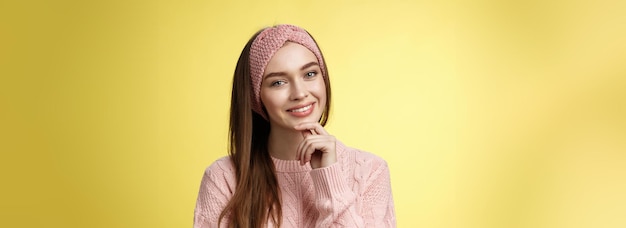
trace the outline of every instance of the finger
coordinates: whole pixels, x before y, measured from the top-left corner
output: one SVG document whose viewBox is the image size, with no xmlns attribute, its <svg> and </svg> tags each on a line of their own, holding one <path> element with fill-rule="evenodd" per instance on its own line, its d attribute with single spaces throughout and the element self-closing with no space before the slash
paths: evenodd
<svg viewBox="0 0 626 228">
<path fill-rule="evenodd" d="M 308 129 L 303 129 L 305 130 L 301 130 L 301 131 L 303 138 L 307 139 L 306 138 L 306 137 L 313 134 L 313 131 L 312 131 Z"/>
<path fill-rule="evenodd" d="M 315 132 L 316 135 L 329 135 L 329 133 L 325 130 L 323 126 L 322 126 L 318 123 L 314 124 L 316 125 L 312 125 L 315 127 L 311 129 L 311 130 Z"/>
<path fill-rule="evenodd" d="M 321 154 L 331 152 L 330 147 L 332 142 L 325 138 L 320 137 L 320 138 L 311 139 L 303 150 L 305 153 L 304 161 L 311 161 L 313 155 L 318 152 Z"/>
<path fill-rule="evenodd" d="M 303 165 L 311 161 L 313 153 L 320 149 L 324 149 L 325 147 L 323 146 L 324 141 L 322 138 L 318 138 L 310 136 L 309 136 L 306 141 L 302 146 L 300 150 L 300 156 L 297 158 L 301 161 L 301 165 Z"/>
<path fill-rule="evenodd" d="M 307 143 L 306 137 L 305 140 L 303 140 L 299 143 L 297 148 L 296 151 L 296 159 L 299 160 L 300 160 L 300 165 L 304 165 L 304 163 L 302 161 L 303 149 Z"/>
<path fill-rule="evenodd" d="M 303 161 L 305 163 L 310 162 L 313 154 L 314 153 L 316 152 L 316 145 L 313 144 L 315 143 L 309 143 L 305 149 L 304 150 L 303 159 L 300 161 Z"/>
<path fill-rule="evenodd" d="M 305 131 L 301 131 L 303 138 L 303 139 L 298 145 L 296 151 L 296 158 L 299 159 L 301 158 L 302 153 L 302 149 L 306 143 L 306 139 L 311 135 L 312 135 L 312 132 L 309 130 L 303 130 Z M 301 162 L 301 165 L 303 165 L 305 164 Z"/>
<path fill-rule="evenodd" d="M 306 150 L 307 146 L 305 146 L 307 145 L 303 146 L 300 152 L 300 154 L 298 158 L 300 162 L 300 165 L 305 165 L 307 161 L 305 160 L 307 151 Z"/>
<path fill-rule="evenodd" d="M 321 135 L 329 135 L 329 134 L 324 128 L 322 125 L 316 122 L 306 122 L 308 123 L 303 123 L 295 127 L 296 130 L 313 130 L 312 133 L 312 134 Z"/>
<path fill-rule="evenodd" d="M 295 126 L 294 129 L 299 130 L 306 130 L 313 129 L 317 126 L 322 126 L 317 122 L 303 122 L 305 123 L 300 123 L 300 124 Z"/>
<path fill-rule="evenodd" d="M 311 135 L 308 136 L 302 141 L 301 142 L 298 146 L 297 152 L 296 159 L 300 160 L 300 165 L 304 165 L 307 162 L 306 157 L 306 153 L 307 153 L 311 143 Z"/>
</svg>

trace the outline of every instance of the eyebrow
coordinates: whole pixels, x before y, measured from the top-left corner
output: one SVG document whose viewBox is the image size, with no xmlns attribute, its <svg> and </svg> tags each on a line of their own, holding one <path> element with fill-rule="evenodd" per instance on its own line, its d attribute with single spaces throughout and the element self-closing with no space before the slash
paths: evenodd
<svg viewBox="0 0 626 228">
<path fill-rule="evenodd" d="M 300 69 L 301 71 L 313 66 L 319 66 L 319 63 L 313 61 L 303 65 Z M 284 76 L 287 74 L 284 72 L 273 72 L 266 75 L 265 74 L 265 78 L 280 76 Z"/>
</svg>

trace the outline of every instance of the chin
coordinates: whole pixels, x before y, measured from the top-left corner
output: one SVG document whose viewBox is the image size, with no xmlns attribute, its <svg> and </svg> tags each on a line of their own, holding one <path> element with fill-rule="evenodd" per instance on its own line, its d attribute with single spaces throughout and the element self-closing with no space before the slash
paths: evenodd
<svg viewBox="0 0 626 228">
<path fill-rule="evenodd" d="M 293 121 L 293 123 L 294 127 L 302 123 L 313 122 L 319 122 L 321 115 L 311 115 L 309 116 L 304 118 L 300 118 Z"/>
</svg>

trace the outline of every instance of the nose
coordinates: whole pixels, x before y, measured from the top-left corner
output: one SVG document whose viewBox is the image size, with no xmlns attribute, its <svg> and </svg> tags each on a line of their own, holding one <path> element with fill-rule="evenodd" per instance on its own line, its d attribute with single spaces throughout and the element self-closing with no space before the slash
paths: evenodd
<svg viewBox="0 0 626 228">
<path fill-rule="evenodd" d="M 290 100 L 301 100 L 309 96 L 309 92 L 304 82 L 300 81 L 293 81 L 295 82 L 291 83 L 292 87 L 291 86 Z"/>
</svg>

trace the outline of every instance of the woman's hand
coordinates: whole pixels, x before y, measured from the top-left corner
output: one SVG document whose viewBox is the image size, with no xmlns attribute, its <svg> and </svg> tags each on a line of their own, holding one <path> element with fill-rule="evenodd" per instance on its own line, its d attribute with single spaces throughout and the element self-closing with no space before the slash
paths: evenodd
<svg viewBox="0 0 626 228">
<path fill-rule="evenodd" d="M 329 134 L 325 130 L 318 122 L 309 122 L 307 123 L 303 123 L 295 127 L 296 130 L 302 131 L 304 139 L 298 146 L 296 158 L 300 159 L 300 164 L 304 166 L 308 161 L 313 169 L 328 167 L 336 162 L 336 141 L 335 137 Z"/>
</svg>

